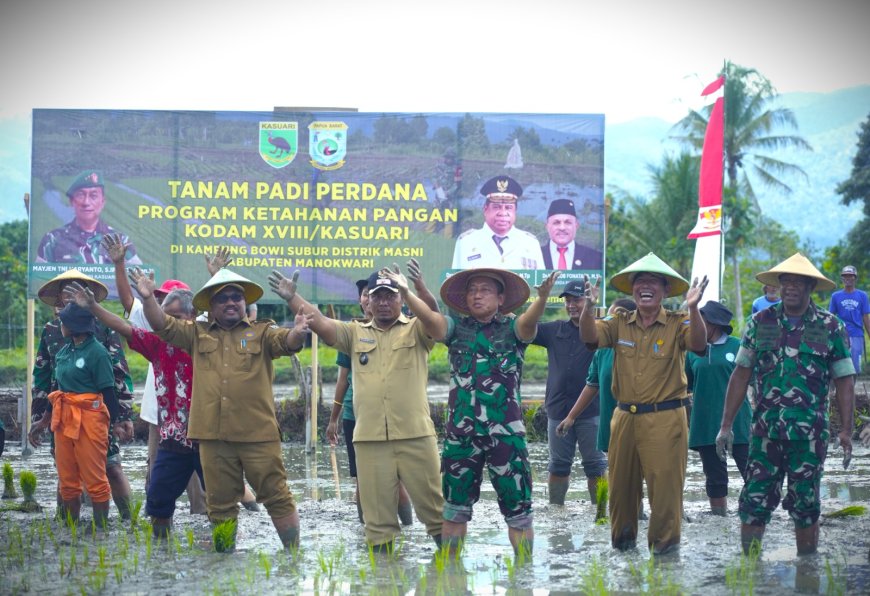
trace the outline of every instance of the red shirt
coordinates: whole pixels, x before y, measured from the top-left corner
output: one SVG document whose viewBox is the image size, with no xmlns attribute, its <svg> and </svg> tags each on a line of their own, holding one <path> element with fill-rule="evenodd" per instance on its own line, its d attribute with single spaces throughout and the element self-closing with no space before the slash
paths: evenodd
<svg viewBox="0 0 870 596">
<path fill-rule="evenodd" d="M 152 363 L 154 370 L 156 395 L 158 407 L 158 423 L 160 447 L 178 450 L 178 448 L 197 450 L 197 444 L 187 438 L 188 421 L 191 403 L 192 371 L 192 360 L 188 353 L 177 347 L 163 341 L 153 333 L 133 326 L 133 335 L 128 341 L 129 347 L 141 354 Z"/>
</svg>

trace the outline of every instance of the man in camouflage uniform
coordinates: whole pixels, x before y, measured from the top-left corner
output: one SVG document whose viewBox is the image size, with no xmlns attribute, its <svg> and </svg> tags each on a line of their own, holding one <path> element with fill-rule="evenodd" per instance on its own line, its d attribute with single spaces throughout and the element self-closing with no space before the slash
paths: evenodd
<svg viewBox="0 0 870 596">
<path fill-rule="evenodd" d="M 559 273 L 552 273 L 538 289 L 538 297 L 522 315 L 515 317 L 510 314 L 526 303 L 530 292 L 527 284 L 520 276 L 504 270 L 484 268 L 464 271 L 450 276 L 441 287 L 442 300 L 452 309 L 467 316 L 445 316 L 435 312 L 409 291 L 407 280 L 397 271 L 384 273 L 396 282 L 406 303 L 422 323 L 427 335 L 448 345 L 451 370 L 451 385 L 442 462 L 442 488 L 445 500 L 442 538 L 444 546 L 454 551 L 461 549 L 474 503 L 478 502 L 484 463 L 497 494 L 499 506 L 508 526 L 509 539 L 515 552 L 532 551 L 533 533 L 531 489 L 532 485 L 519 390 L 525 348 L 535 337 L 539 318 L 543 312 L 550 292 Z"/>
<path fill-rule="evenodd" d="M 104 180 L 101 174 L 92 170 L 86 170 L 78 175 L 71 184 L 66 193 L 74 213 L 74 219 L 65 225 L 50 231 L 43 236 L 37 250 L 36 263 L 104 263 L 108 264 L 112 262 L 106 250 L 102 245 L 103 237 L 118 233 L 101 219 L 101 213 L 105 204 L 105 189 Z M 142 264 L 135 248 L 127 236 L 122 234 L 121 238 L 127 249 L 127 264 Z"/>
<path fill-rule="evenodd" d="M 60 320 L 57 316 L 44 325 L 38 346 L 33 371 L 32 434 L 38 435 L 50 424 L 50 415 L 45 415 L 48 404 L 47 394 L 59 389 L 54 377 L 55 357 L 69 339 L 63 337 L 60 327 Z M 124 440 L 132 439 L 132 412 L 132 381 L 120 338 L 116 332 L 96 321 L 95 339 L 106 348 L 112 361 L 115 383 L 115 392 L 118 398 L 121 411 L 120 421 L 125 423 Z M 131 486 L 122 468 L 119 437 L 110 431 L 106 470 L 114 501 L 122 519 L 130 519 Z M 96 281 L 75 269 L 71 269 L 57 276 L 42 286 L 38 291 L 39 299 L 55 308 L 55 316 L 63 306 L 62 290 L 71 281 L 76 281 L 91 288 L 101 301 L 105 296 L 105 290 L 100 293 Z"/>
<path fill-rule="evenodd" d="M 851 459 L 854 400 L 854 369 L 843 324 L 831 313 L 815 305 L 810 298 L 812 290 L 831 291 L 837 286 L 819 272 L 803 255 L 797 253 L 772 269 L 755 276 L 762 284 L 781 286 L 781 302 L 754 315 L 747 325 L 728 386 L 720 430 L 716 440 L 717 451 L 722 459 L 733 444 L 732 422 L 745 397 L 750 380 L 754 377 L 757 396 L 750 441 L 747 480 L 740 495 L 741 541 L 744 552 L 748 552 L 753 541 L 760 541 L 772 512 L 780 502 L 783 478 L 788 478 L 787 493 L 782 505 L 794 522 L 798 554 L 811 554 L 817 550 L 819 534 L 820 496 L 819 491 L 829 437 L 827 396 L 831 378 L 834 383 L 841 420 L 839 439 L 844 451 L 844 469 Z"/>
</svg>

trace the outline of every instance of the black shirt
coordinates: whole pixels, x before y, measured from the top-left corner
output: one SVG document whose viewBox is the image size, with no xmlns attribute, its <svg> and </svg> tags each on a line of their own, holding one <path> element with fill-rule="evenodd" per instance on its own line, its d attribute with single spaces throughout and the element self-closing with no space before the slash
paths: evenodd
<svg viewBox="0 0 870 596">
<path fill-rule="evenodd" d="M 545 408 L 548 418 L 560 421 L 565 418 L 576 401 L 585 384 L 588 371 L 594 352 L 587 349 L 580 338 L 579 329 L 570 320 L 539 323 L 537 334 L 532 343 L 547 348 L 548 356 L 548 376 L 546 386 Z M 578 418 L 589 418 L 599 415 L 599 400 L 595 399 Z"/>
</svg>

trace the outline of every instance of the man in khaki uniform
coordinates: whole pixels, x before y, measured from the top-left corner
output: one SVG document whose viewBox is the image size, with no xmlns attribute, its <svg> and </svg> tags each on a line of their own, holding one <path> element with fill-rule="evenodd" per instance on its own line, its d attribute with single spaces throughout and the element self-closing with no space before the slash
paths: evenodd
<svg viewBox="0 0 870 596">
<path fill-rule="evenodd" d="M 396 283 L 375 273 L 368 279 L 371 319 L 346 323 L 327 318 L 296 293 L 298 272 L 290 280 L 275 270 L 269 277 L 270 288 L 287 301 L 289 309 L 310 316 L 309 326 L 325 343 L 350 356 L 353 367 L 355 429 L 353 439 L 357 460 L 357 475 L 367 541 L 376 551 L 390 551 L 400 528 L 396 515 L 400 480 L 406 488 L 418 517 L 425 524 L 427 533 L 440 545 L 443 509 L 439 459 L 436 437 L 427 399 L 428 357 L 434 342 L 426 333 L 418 318 L 409 319 L 401 312 L 402 300 Z"/>
<path fill-rule="evenodd" d="M 650 498 L 648 544 L 653 553 L 662 554 L 679 546 L 681 525 L 682 494 L 686 471 L 688 431 L 685 407 L 689 402 L 684 368 L 686 351 L 702 351 L 706 345 L 706 327 L 697 308 L 708 280 L 694 281 L 690 289 L 688 282 L 651 252 L 613 277 L 610 284 L 621 292 L 632 295 L 639 308 L 633 313 L 620 313 L 610 319 L 596 320 L 593 311 L 599 295 L 599 282 L 586 284 L 586 299 L 580 321 L 580 333 L 589 346 L 615 348 L 612 391 L 617 404 L 611 424 L 611 437 L 609 446 L 611 538 L 613 547 L 622 550 L 635 547 L 643 480 L 647 482 Z M 663 298 L 679 295 L 687 291 L 688 312 L 668 312 L 661 305 Z"/>
<path fill-rule="evenodd" d="M 188 437 L 199 441 L 209 517 L 213 524 L 236 519 L 246 477 L 270 516 L 284 547 L 296 547 L 299 541 L 299 519 L 294 500 L 288 488 L 281 447 L 281 435 L 276 418 L 272 388 L 273 371 L 272 359 L 300 351 L 304 343 L 304 324 L 290 329 L 280 328 L 271 320 L 250 321 L 246 314 L 246 305 L 259 299 L 264 292 L 260 286 L 227 269 L 219 270 L 194 297 L 194 307 L 210 312 L 208 321 L 180 321 L 163 313 L 154 297 L 155 283 L 137 268 L 130 275 L 141 297 L 147 320 L 160 338 L 189 352 L 193 361 L 193 384 Z"/>
</svg>

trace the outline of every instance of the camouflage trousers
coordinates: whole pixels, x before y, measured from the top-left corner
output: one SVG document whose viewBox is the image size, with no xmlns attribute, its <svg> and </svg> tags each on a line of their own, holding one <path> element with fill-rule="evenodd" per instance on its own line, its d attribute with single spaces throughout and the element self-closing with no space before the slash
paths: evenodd
<svg viewBox="0 0 870 596">
<path fill-rule="evenodd" d="M 532 527 L 532 482 L 525 437 L 521 435 L 499 435 L 449 436 L 445 439 L 442 457 L 442 488 L 445 500 L 444 520 L 457 523 L 466 523 L 472 518 L 472 507 L 479 499 L 484 463 L 487 468 L 491 482 L 497 494 L 499 508 L 509 528 L 524 529 Z"/>
<path fill-rule="evenodd" d="M 766 525 L 781 499 L 783 480 L 787 478 L 787 492 L 782 504 L 798 528 L 807 528 L 818 520 L 820 513 L 820 482 L 827 451 L 826 440 L 781 440 L 752 436 L 750 441 L 746 483 L 741 492 L 739 502 L 739 515 L 743 523 L 754 525 Z"/>
</svg>

